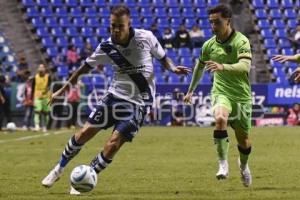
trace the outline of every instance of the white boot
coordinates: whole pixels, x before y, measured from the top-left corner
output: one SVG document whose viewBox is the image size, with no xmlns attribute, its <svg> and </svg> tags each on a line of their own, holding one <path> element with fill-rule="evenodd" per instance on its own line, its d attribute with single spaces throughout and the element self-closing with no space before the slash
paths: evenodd
<svg viewBox="0 0 300 200">
<path fill-rule="evenodd" d="M 59 164 L 57 164 L 49 173 L 42 181 L 42 185 L 48 188 L 49 188 L 57 181 L 58 181 L 64 170 L 64 169 L 59 166 Z"/>
<path fill-rule="evenodd" d="M 229 170 L 228 161 L 226 160 L 219 160 L 219 169 L 217 173 L 216 174 L 216 178 L 219 180 L 228 178 L 229 174 Z"/>
<path fill-rule="evenodd" d="M 245 187 L 249 187 L 252 183 L 252 177 L 248 164 L 244 165 L 246 164 L 241 164 L 240 161 L 240 159 L 238 159 L 239 169 L 240 167 L 241 180 L 243 184 Z"/>
</svg>

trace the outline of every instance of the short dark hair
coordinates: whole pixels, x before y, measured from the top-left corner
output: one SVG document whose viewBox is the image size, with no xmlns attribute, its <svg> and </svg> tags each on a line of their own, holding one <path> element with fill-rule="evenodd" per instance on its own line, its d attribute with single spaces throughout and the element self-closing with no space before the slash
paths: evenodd
<svg viewBox="0 0 300 200">
<path fill-rule="evenodd" d="M 111 15 L 116 15 L 114 16 L 120 17 L 124 15 L 126 15 L 130 17 L 130 12 L 129 8 L 124 4 L 120 4 L 122 5 L 117 5 L 112 7 L 111 10 Z"/>
<path fill-rule="evenodd" d="M 221 16 L 224 18 L 231 18 L 232 16 L 232 10 L 227 6 L 223 4 L 220 4 L 218 5 L 208 9 L 208 14 L 211 15 L 209 14 L 221 13 Z"/>
</svg>

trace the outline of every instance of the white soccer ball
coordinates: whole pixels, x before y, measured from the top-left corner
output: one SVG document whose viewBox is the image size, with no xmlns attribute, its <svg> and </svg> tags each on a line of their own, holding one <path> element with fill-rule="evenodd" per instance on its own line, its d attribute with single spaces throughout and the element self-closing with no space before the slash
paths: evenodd
<svg viewBox="0 0 300 200">
<path fill-rule="evenodd" d="M 70 181 L 73 188 L 80 192 L 88 192 L 92 190 L 97 184 L 97 175 L 93 168 L 87 165 L 82 165 L 75 167 L 72 171 L 70 177 Z"/>
<path fill-rule="evenodd" d="M 9 132 L 13 132 L 16 131 L 16 126 L 14 122 L 11 122 L 7 123 L 6 127 Z"/>
</svg>

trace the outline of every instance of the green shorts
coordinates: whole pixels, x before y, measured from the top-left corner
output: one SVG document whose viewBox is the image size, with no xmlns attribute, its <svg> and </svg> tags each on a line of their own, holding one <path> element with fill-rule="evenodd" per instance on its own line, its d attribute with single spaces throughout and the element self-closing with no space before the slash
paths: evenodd
<svg viewBox="0 0 300 200">
<path fill-rule="evenodd" d="M 219 94 L 215 95 L 212 95 L 212 108 L 214 113 L 215 108 L 221 106 L 221 107 L 225 107 L 229 112 L 229 117 L 228 121 L 230 125 L 231 125 L 233 129 L 238 128 L 242 129 L 245 133 L 249 134 L 251 127 L 252 107 L 252 103 L 251 101 L 247 102 L 237 102 L 229 99 L 224 95 Z"/>
<path fill-rule="evenodd" d="M 49 112 L 50 110 L 49 106 L 47 105 L 48 101 L 48 98 L 35 98 L 34 103 L 34 108 L 36 112 Z"/>
</svg>

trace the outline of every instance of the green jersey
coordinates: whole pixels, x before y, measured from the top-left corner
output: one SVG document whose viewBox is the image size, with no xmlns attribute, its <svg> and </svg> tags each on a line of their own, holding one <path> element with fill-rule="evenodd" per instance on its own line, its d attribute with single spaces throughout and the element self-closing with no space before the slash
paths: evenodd
<svg viewBox="0 0 300 200">
<path fill-rule="evenodd" d="M 214 72 L 214 80 L 212 90 L 212 95 L 222 94 L 235 101 L 243 102 L 251 100 L 251 89 L 249 79 L 249 72 L 250 68 L 245 70 L 233 69 L 237 66 L 231 64 L 237 64 L 240 59 L 246 59 L 251 61 L 251 53 L 249 40 L 243 34 L 239 32 L 233 31 L 229 38 L 223 43 L 218 42 L 215 36 L 205 42 L 202 48 L 202 53 L 199 60 L 202 64 L 205 61 L 214 61 L 218 63 L 223 64 L 225 70 Z"/>
</svg>

